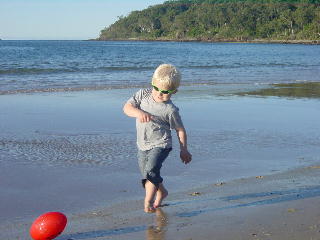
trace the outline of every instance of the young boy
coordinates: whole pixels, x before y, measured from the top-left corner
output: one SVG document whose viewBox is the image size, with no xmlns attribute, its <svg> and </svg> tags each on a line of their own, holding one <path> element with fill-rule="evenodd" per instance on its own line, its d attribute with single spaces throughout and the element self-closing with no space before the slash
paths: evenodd
<svg viewBox="0 0 320 240">
<path fill-rule="evenodd" d="M 142 182 L 145 189 L 144 211 L 148 213 L 154 212 L 155 208 L 160 207 L 163 200 L 169 194 L 164 186 L 162 177 L 160 175 L 160 170 L 164 161 L 167 157 L 172 148 L 171 128 L 176 130 L 180 145 L 180 157 L 183 163 L 187 164 L 191 161 L 192 157 L 187 148 L 187 135 L 179 114 L 179 110 L 170 99 L 172 95 L 176 93 L 180 84 L 181 76 L 179 72 L 174 66 L 167 64 L 162 64 L 156 69 L 152 78 L 152 88 L 148 89 L 141 89 L 130 98 L 124 106 L 124 113 L 130 117 L 136 118 L 138 154 L 139 166 L 143 177 Z"/>
</svg>

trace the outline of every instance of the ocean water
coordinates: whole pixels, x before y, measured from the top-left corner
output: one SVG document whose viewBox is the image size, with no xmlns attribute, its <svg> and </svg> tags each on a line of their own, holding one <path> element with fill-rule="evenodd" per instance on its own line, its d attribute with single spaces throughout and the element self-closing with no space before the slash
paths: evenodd
<svg viewBox="0 0 320 240">
<path fill-rule="evenodd" d="M 245 84 L 265 84 L 304 81 L 320 81 L 320 47 L 316 45 L 255 44 L 229 43 L 164 42 L 106 42 L 84 41 L 0 41 L 0 94 L 20 92 L 64 91 L 77 90 L 88 90 L 118 88 L 129 88 L 148 84 L 155 68 L 162 63 L 170 63 L 176 65 L 183 74 L 183 84 L 228 84 L 232 83 Z"/>
</svg>

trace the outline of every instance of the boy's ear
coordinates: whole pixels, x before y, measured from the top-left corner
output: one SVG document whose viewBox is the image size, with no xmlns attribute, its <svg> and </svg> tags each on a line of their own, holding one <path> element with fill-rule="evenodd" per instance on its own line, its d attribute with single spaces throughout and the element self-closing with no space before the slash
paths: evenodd
<svg viewBox="0 0 320 240">
<path fill-rule="evenodd" d="M 174 94 L 178 92 L 178 89 L 177 89 L 171 94 Z"/>
</svg>

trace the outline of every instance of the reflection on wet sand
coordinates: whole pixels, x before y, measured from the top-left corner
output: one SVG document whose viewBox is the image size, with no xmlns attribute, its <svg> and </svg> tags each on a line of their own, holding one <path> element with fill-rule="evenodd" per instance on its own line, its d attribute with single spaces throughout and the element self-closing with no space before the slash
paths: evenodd
<svg viewBox="0 0 320 240">
<path fill-rule="evenodd" d="M 158 208 L 155 213 L 155 221 L 154 225 L 148 227 L 146 231 L 146 240 L 164 240 L 166 231 L 167 231 L 168 219 L 166 214 L 162 209 Z"/>
</svg>

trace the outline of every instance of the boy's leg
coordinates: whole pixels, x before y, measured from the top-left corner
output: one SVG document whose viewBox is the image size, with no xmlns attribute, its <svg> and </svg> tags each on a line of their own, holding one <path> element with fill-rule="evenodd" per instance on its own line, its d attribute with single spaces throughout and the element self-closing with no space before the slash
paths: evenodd
<svg viewBox="0 0 320 240">
<path fill-rule="evenodd" d="M 160 206 L 162 201 L 168 194 L 167 190 L 164 187 L 162 183 L 162 178 L 160 175 L 160 171 L 163 162 L 166 158 L 171 150 L 172 149 L 155 148 L 147 152 L 147 155 L 143 171 L 143 177 L 144 175 L 146 180 L 145 185 L 145 189 L 146 193 L 144 205 L 144 212 L 154 212 L 154 202 L 156 207 Z M 159 193 L 155 203 L 154 201 L 157 190 Z"/>
<path fill-rule="evenodd" d="M 154 198 L 157 191 L 157 189 L 155 185 L 148 180 L 147 180 L 145 184 L 145 190 L 146 192 L 144 204 L 144 211 L 147 213 L 154 212 L 155 210 L 153 206 Z"/>
<path fill-rule="evenodd" d="M 161 184 L 160 182 L 159 187 L 156 193 L 156 198 L 154 202 L 153 207 L 156 208 L 161 207 L 161 206 L 163 199 L 167 197 L 168 196 L 168 192 L 166 188 L 164 186 L 162 182 Z"/>
</svg>

